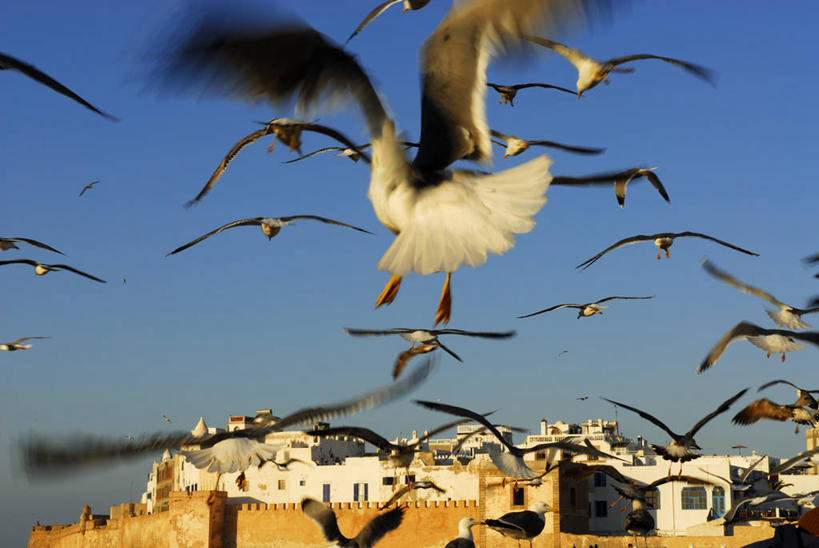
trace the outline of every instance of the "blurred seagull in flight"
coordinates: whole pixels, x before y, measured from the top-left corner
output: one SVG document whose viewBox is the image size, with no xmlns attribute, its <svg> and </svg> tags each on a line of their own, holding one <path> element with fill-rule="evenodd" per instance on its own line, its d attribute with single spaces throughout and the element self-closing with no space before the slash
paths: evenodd
<svg viewBox="0 0 819 548">
<path fill-rule="evenodd" d="M 0 53 L 0 70 L 15 70 L 67 97 L 81 104 L 100 115 L 117 122 L 116 118 L 100 110 L 89 103 L 71 90 L 33 66 L 6 54 Z"/>
<path fill-rule="evenodd" d="M 402 13 L 406 13 L 407 11 L 420 9 L 426 6 L 431 0 L 387 0 L 376 7 L 364 18 L 347 40 L 346 43 L 348 43 L 360 32 L 375 19 L 392 6 L 403 2 L 404 7 L 403 8 Z"/>
<path fill-rule="evenodd" d="M 627 185 L 633 180 L 644 178 L 648 180 L 666 202 L 670 202 L 669 195 L 659 178 L 654 172 L 657 168 L 633 168 L 621 171 L 609 172 L 581 177 L 557 176 L 553 177 L 552 185 L 561 186 L 597 186 L 613 184 L 616 197 L 620 208 L 624 208 L 627 189 Z"/>
<path fill-rule="evenodd" d="M 737 324 L 732 328 L 719 340 L 699 366 L 696 371 L 699 374 L 713 366 L 728 346 L 736 341 L 746 339 L 757 347 L 767 351 L 767 358 L 773 353 L 782 353 L 781 360 L 785 362 L 785 353 L 795 351 L 806 347 L 795 340 L 807 342 L 819 346 L 819 332 L 796 332 L 785 330 L 763 328 L 749 322 L 743 322 Z"/>
<path fill-rule="evenodd" d="M 648 241 L 653 241 L 658 250 L 657 259 L 661 259 L 662 251 L 665 251 L 666 258 L 670 258 L 670 253 L 669 249 L 676 238 L 687 237 L 695 237 L 705 239 L 746 254 L 758 257 L 757 253 L 747 250 L 705 234 L 694 232 L 686 231 L 679 233 L 661 233 L 650 235 L 637 235 L 620 240 L 589 259 L 576 266 L 576 268 L 582 269 L 586 269 L 608 252 L 618 249 L 627 245 Z"/>
<path fill-rule="evenodd" d="M 88 190 L 92 189 L 95 185 L 101 182 L 97 180 L 85 185 L 81 192 L 79 193 L 78 197 L 80 197 L 84 195 Z"/>
<path fill-rule="evenodd" d="M 634 72 L 634 67 L 618 68 L 621 64 L 644 59 L 657 59 L 680 67 L 714 86 L 716 81 L 716 75 L 714 71 L 702 66 L 672 58 L 648 54 L 639 54 L 613 58 L 602 62 L 595 60 L 576 49 L 568 47 L 561 43 L 551 40 L 534 36 L 528 36 L 529 40 L 554 51 L 565 58 L 575 66 L 578 71 L 578 79 L 576 83 L 578 99 L 585 91 L 594 87 L 603 81 L 608 85 L 608 76 L 610 72 L 629 73 Z"/>
<path fill-rule="evenodd" d="M 340 146 L 324 147 L 282 163 L 289 164 L 293 163 L 327 152 L 339 152 L 336 156 L 350 159 L 356 163 L 361 160 L 368 164 L 371 162 L 371 158 L 362 151 L 368 148 L 372 145 L 369 143 L 352 147 L 344 147 Z M 405 141 L 401 144 L 408 148 L 417 147 L 418 143 Z"/>
<path fill-rule="evenodd" d="M 808 328 L 810 325 L 801 320 L 801 316 L 805 314 L 810 314 L 819 312 L 819 307 L 815 307 L 806 309 L 800 309 L 786 304 L 780 301 L 770 294 L 756 287 L 745 284 L 726 272 L 721 270 L 705 258 L 701 264 L 705 271 L 720 280 L 742 291 L 763 299 L 778 307 L 778 311 L 766 309 L 767 315 L 776 323 L 777 327 L 784 327 L 791 330 Z"/>
<path fill-rule="evenodd" d="M 168 423 L 172 423 L 172 420 L 170 418 L 163 414 L 162 417 L 163 421 Z"/>
<path fill-rule="evenodd" d="M 581 304 L 563 304 L 557 305 L 525 315 L 518 316 L 519 319 L 526 318 L 547 312 L 564 308 L 575 308 L 579 310 L 577 318 L 588 317 L 597 314 L 603 314 L 603 310 L 609 306 L 600 304 L 613 300 L 624 300 L 651 299 L 655 296 L 611 296 L 593 302 Z"/>
<path fill-rule="evenodd" d="M 369 196 L 378 219 L 397 236 L 377 267 L 392 275 L 376 302 L 376 307 L 394 302 L 403 277 L 413 270 L 421 276 L 438 272 L 447 274 L 434 323 L 448 323 L 451 315 L 451 274 L 462 265 L 480 266 L 490 254 L 503 254 L 513 247 L 515 234 L 528 233 L 535 227 L 534 215 L 543 207 L 551 178 L 548 169 L 552 161 L 544 155 L 507 170 L 492 174 L 448 168 L 460 158 L 487 163 L 491 157 L 491 142 L 485 114 L 486 70 L 490 57 L 524 41 L 524 34 L 567 27 L 571 19 L 588 12 L 570 0 L 478 0 L 456 3 L 424 44 L 421 52 L 422 94 L 420 148 L 411 163 L 402 149 L 394 124 L 369 78 L 355 58 L 307 25 L 288 22 L 267 30 L 260 29 L 258 17 L 244 26 L 234 24 L 235 17 L 207 16 L 170 55 L 164 72 L 168 80 L 186 83 L 207 82 L 236 97 L 254 100 L 265 97 L 278 104 L 295 94 L 300 111 L 317 105 L 323 97 L 351 96 L 361 109 L 373 144 Z M 582 7 L 594 7 L 596 2 L 585 2 Z"/>
<path fill-rule="evenodd" d="M 553 89 L 565 92 L 574 95 L 575 93 L 568 89 L 550 84 L 540 83 L 529 83 L 513 85 L 502 85 L 491 83 L 487 83 L 487 86 L 491 87 L 500 94 L 501 99 L 499 101 L 500 104 L 509 104 L 510 106 L 514 106 L 514 98 L 519 90 L 534 87 Z"/>
<path fill-rule="evenodd" d="M 493 141 L 491 142 L 506 149 L 503 158 L 519 155 L 532 146 L 537 146 L 550 147 L 580 154 L 599 154 L 604 152 L 606 148 L 590 148 L 567 145 L 552 141 L 542 140 L 525 140 L 512 135 L 507 135 L 491 129 L 489 134 L 505 142 Z"/>
<path fill-rule="evenodd" d="M 398 507 L 377 515 L 368 522 L 354 538 L 348 538 L 341 534 L 334 511 L 324 504 L 312 498 L 306 497 L 302 500 L 302 512 L 319 526 L 325 539 L 330 542 L 335 542 L 332 546 L 346 548 L 372 548 L 384 535 L 400 526 L 403 516 L 404 508 Z"/>
<path fill-rule="evenodd" d="M 283 226 L 294 224 L 294 221 L 303 219 L 319 221 L 328 224 L 346 227 L 365 233 L 372 234 L 371 232 L 361 228 L 328 218 L 312 215 L 295 215 L 293 216 L 270 218 L 264 217 L 260 217 L 238 220 L 231 222 L 209 232 L 177 248 L 166 255 L 169 256 L 182 251 L 206 239 L 227 229 L 239 226 L 260 226 L 262 231 L 269 240 L 278 234 Z"/>
<path fill-rule="evenodd" d="M 797 390 L 798 398 L 793 404 L 785 405 L 778 404 L 766 398 L 757 399 L 737 413 L 732 420 L 733 424 L 744 425 L 752 424 L 762 419 L 774 420 L 783 422 L 790 420 L 796 423 L 795 433 L 798 433 L 800 424 L 815 427 L 819 422 L 819 403 L 810 395 L 810 391 L 802 389 L 785 380 L 776 380 L 765 384 L 758 391 L 776 384 L 788 384 Z M 812 391 L 819 392 L 819 390 Z"/>
<path fill-rule="evenodd" d="M 48 245 L 33 239 L 25 238 L 0 238 L 0 251 L 5 251 L 11 249 L 19 249 L 15 243 L 24 243 L 50 251 L 60 254 L 64 254 L 63 253 Z"/>
<path fill-rule="evenodd" d="M 69 271 L 101 283 L 107 283 L 106 281 L 79 270 L 67 265 L 61 264 L 45 264 L 29 259 L 15 259 L 17 260 L 0 261 L 0 266 L 11 264 L 26 264 L 34 266 L 35 274 L 41 276 L 52 271 Z"/>
<path fill-rule="evenodd" d="M 23 344 L 26 340 L 47 339 L 51 337 L 37 336 L 32 336 L 30 337 L 24 337 L 11 342 L 4 343 L 0 343 L 0 351 L 11 351 L 26 350 L 31 348 L 32 344 Z"/>
</svg>

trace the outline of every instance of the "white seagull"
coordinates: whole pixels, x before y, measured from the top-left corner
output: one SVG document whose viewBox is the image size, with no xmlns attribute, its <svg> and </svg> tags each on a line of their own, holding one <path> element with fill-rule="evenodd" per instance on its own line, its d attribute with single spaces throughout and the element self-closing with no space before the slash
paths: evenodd
<svg viewBox="0 0 819 548">
<path fill-rule="evenodd" d="M 645 59 L 657 59 L 680 67 L 715 86 L 716 74 L 712 70 L 702 66 L 672 58 L 648 54 L 638 54 L 614 58 L 603 61 L 598 61 L 586 55 L 575 48 L 571 48 L 555 41 L 530 35 L 529 40 L 554 51 L 565 58 L 575 66 L 578 71 L 578 79 L 576 83 L 578 99 L 582 96 L 583 92 L 596 86 L 602 81 L 608 82 L 607 78 L 610 72 L 629 73 L 634 72 L 634 67 L 618 68 L 619 64 Z"/>
<path fill-rule="evenodd" d="M 426 6 L 431 0 L 387 0 L 374 8 L 361 22 L 349 37 L 346 42 L 348 42 L 360 32 L 376 18 L 380 16 L 385 11 L 392 6 L 403 2 L 404 7 L 403 8 L 402 13 L 406 13 L 407 11 L 420 9 Z"/>
<path fill-rule="evenodd" d="M 400 526 L 403 516 L 404 509 L 399 506 L 387 512 L 379 514 L 368 522 L 354 538 L 348 538 L 341 534 L 334 512 L 324 504 L 312 498 L 306 497 L 302 501 L 302 512 L 319 526 L 326 540 L 336 544 L 331 545 L 342 548 L 369 548 L 375 545 L 384 535 Z"/>
<path fill-rule="evenodd" d="M 773 353 L 782 353 L 781 360 L 785 362 L 785 353 L 795 351 L 806 347 L 795 340 L 807 342 L 819 346 L 819 332 L 796 332 L 785 330 L 763 328 L 749 322 L 742 322 L 737 324 L 732 328 L 719 340 L 699 366 L 696 371 L 699 374 L 703 372 L 715 364 L 721 355 L 729 345 L 738 340 L 746 339 L 757 347 L 767 351 L 767 358 Z"/>
<path fill-rule="evenodd" d="M 494 137 L 500 139 L 505 142 L 491 141 L 495 144 L 505 148 L 504 159 L 508 157 L 517 156 L 532 146 L 537 146 L 550 147 L 580 154 L 599 154 L 604 152 L 606 148 L 591 148 L 568 145 L 552 141 L 544 140 L 527 140 L 511 135 L 504 134 L 498 131 L 490 130 L 490 134 Z"/>
<path fill-rule="evenodd" d="M 756 287 L 744 283 L 740 281 L 727 272 L 721 270 L 706 259 L 704 259 L 701 264 L 705 271 L 720 280 L 742 291 L 763 299 L 778 307 L 778 311 L 766 309 L 767 315 L 776 323 L 777 327 L 784 327 L 791 330 L 808 328 L 810 325 L 801 320 L 801 316 L 805 314 L 810 314 L 819 312 L 819 307 L 815 307 L 806 309 L 800 309 L 781 302 L 772 295 Z"/>
<path fill-rule="evenodd" d="M 372 234 L 372 233 L 362 228 L 324 217 L 312 215 L 296 215 L 292 216 L 268 218 L 269 217 L 260 217 L 238 220 L 228 223 L 213 230 L 177 248 L 166 255 L 169 256 L 182 251 L 206 239 L 227 229 L 239 226 L 259 226 L 264 234 L 270 240 L 279 233 L 282 227 L 293 224 L 297 220 L 313 220 L 328 224 L 346 227 L 365 233 Z"/>
<path fill-rule="evenodd" d="M 378 219 L 397 236 L 378 264 L 378 269 L 388 271 L 392 276 L 376 302 L 376 307 L 393 302 L 403 277 L 413 270 L 421 276 L 438 272 L 447 274 L 434 323 L 448 323 L 451 312 L 450 275 L 462 265 L 479 266 L 485 262 L 489 253 L 503 254 L 514 246 L 514 236 L 534 229 L 534 216 L 546 202 L 551 161 L 546 155 L 496 174 L 448 168 L 459 159 L 487 162 L 491 157 L 491 142 L 485 114 L 486 68 L 491 57 L 509 45 L 522 44 L 525 34 L 562 27 L 581 12 L 579 3 L 567 0 L 477 0 L 457 3 L 423 45 L 421 53 L 422 99 L 420 146 L 411 163 L 400 145 L 393 120 L 364 70 L 352 56 L 307 25 L 281 23 L 268 31 L 260 30 L 258 19 L 243 27 L 234 25 L 235 17 L 211 17 L 194 26 L 192 33 L 172 54 L 165 72 L 169 79 L 207 81 L 240 98 L 254 100 L 266 98 L 277 104 L 296 94 L 300 109 L 314 107 L 324 96 L 351 96 L 357 103 L 365 119 L 372 143 L 371 179 L 368 194 Z"/>
<path fill-rule="evenodd" d="M 611 296 L 593 302 L 580 304 L 563 304 L 557 305 L 531 313 L 526 315 L 518 316 L 519 319 L 526 318 L 562 308 L 575 308 L 579 310 L 577 318 L 588 317 L 597 314 L 603 314 L 602 310 L 609 307 L 600 303 L 619 299 L 624 300 L 647 299 L 655 298 L 652 296 Z"/>
<path fill-rule="evenodd" d="M 64 254 L 63 253 L 48 245 L 33 239 L 25 238 L 0 238 L 0 251 L 5 251 L 11 249 L 19 249 L 15 243 L 24 243 L 50 251 L 60 254 Z"/>
<path fill-rule="evenodd" d="M 22 344 L 29 340 L 43 339 L 47 339 L 51 337 L 37 336 L 32 336 L 30 337 L 24 337 L 11 342 L 4 343 L 0 343 L 0 351 L 11 351 L 26 350 L 31 348 L 32 344 Z"/>
<path fill-rule="evenodd" d="M 648 241 L 653 241 L 658 250 L 657 259 L 660 260 L 662 251 L 665 251 L 666 257 L 670 259 L 670 253 L 669 249 L 676 238 L 685 237 L 695 237 L 708 240 L 749 255 L 758 256 L 757 253 L 747 250 L 705 234 L 688 231 L 678 233 L 661 233 L 650 235 L 637 235 L 623 239 L 613 244 L 589 259 L 577 265 L 576 268 L 582 269 L 586 269 L 608 252 L 630 244 Z"/>
<path fill-rule="evenodd" d="M 670 202 L 669 196 L 659 177 L 653 172 L 658 168 L 641 168 L 637 167 L 621 171 L 607 172 L 582 177 L 560 176 L 555 176 L 552 181 L 552 185 L 559 186 L 563 185 L 572 186 L 597 186 L 613 184 L 616 198 L 620 207 L 624 209 L 627 186 L 631 181 L 646 178 L 666 202 Z"/>
<path fill-rule="evenodd" d="M 40 276 L 44 275 L 52 271 L 69 271 L 95 281 L 101 283 L 107 283 L 106 281 L 67 265 L 61 264 L 45 264 L 29 259 L 17 259 L 15 260 L 0 261 L 0 266 L 11 264 L 26 264 L 34 266 L 35 275 Z"/>
<path fill-rule="evenodd" d="M 474 526 L 480 523 L 471 517 L 464 517 L 459 522 L 458 536 L 446 544 L 444 548 L 475 548 L 474 540 L 471 529 Z"/>
</svg>

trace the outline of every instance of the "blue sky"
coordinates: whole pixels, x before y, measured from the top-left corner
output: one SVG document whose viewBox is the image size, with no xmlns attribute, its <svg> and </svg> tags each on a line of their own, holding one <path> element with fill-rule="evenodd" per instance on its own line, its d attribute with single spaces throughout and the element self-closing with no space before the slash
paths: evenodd
<svg viewBox="0 0 819 548">
<path fill-rule="evenodd" d="M 31 249 L 4 252 L 2 257 L 66 263 L 108 280 L 105 286 L 64 272 L 37 277 L 20 265 L 0 268 L 4 292 L 0 329 L 3 342 L 31 335 L 51 336 L 26 352 L 2 353 L 0 393 L 0 525 L 19 545 L 31 524 L 76 522 L 84 503 L 98 512 L 142 493 L 150 466 L 150 458 L 66 478 L 29 482 L 19 472 L 16 441 L 33 431 L 63 435 L 84 432 L 119 435 L 193 426 L 201 414 L 211 426 L 223 426 L 228 416 L 270 407 L 278 414 L 339 399 L 388 382 L 393 359 L 406 345 L 398 339 L 353 339 L 342 328 L 430 327 L 444 276 L 408 276 L 394 305 L 374 311 L 372 304 L 389 276 L 374 267 L 394 237 L 379 224 L 366 197 L 368 167 L 328 155 L 292 165 L 280 164 L 293 156 L 282 146 L 266 155 L 267 140 L 245 149 L 201 205 L 184 209 L 234 142 L 257 127 L 253 121 L 294 114 L 287 108 L 253 105 L 188 91 L 160 92 L 151 80 L 150 49 L 179 8 L 167 2 L 14 3 L 3 8 L 1 50 L 37 66 L 122 122 L 111 123 L 15 72 L 0 72 L 4 126 L 0 172 L 0 235 L 37 238 L 67 253 L 65 258 Z M 498 105 L 496 93 L 487 93 L 489 126 L 506 133 L 609 149 L 597 158 L 551 151 L 554 174 L 577 175 L 635 166 L 656 167 L 672 198 L 666 205 L 646 182 L 630 185 L 625 209 L 619 210 L 612 189 L 551 188 L 534 230 L 517 238 L 516 248 L 476 269 L 464 268 L 453 275 L 453 328 L 519 331 L 510 341 L 448 339 L 465 364 L 444 357 L 437 375 L 414 395 L 484 410 L 500 408 L 499 421 L 536 429 L 540 418 L 573 422 L 614 415 L 601 395 L 650 410 L 682 432 L 738 389 L 778 378 L 815 387 L 816 348 L 791 354 L 784 365 L 745 342 L 732 346 L 713 369 L 698 377 L 693 370 L 723 332 L 742 319 L 771 327 L 761 302 L 710 279 L 697 265 L 701 256 L 798 307 L 819 287 L 799 258 L 816 252 L 816 117 L 813 106 L 819 87 L 813 65 L 819 6 L 801 1 L 783 11 L 755 2 L 644 2 L 616 15 L 609 24 L 556 36 L 598 58 L 645 52 L 691 60 L 719 71 L 716 89 L 663 62 L 645 61 L 578 99 L 548 90 L 521 91 L 514 108 Z M 349 46 L 384 95 L 401 130 L 414 140 L 420 127 L 417 49 L 450 6 L 443 0 L 402 16 L 396 8 L 365 29 Z M 734 428 L 727 415 L 714 420 L 697 438 L 707 453 L 726 453 L 736 443 L 786 457 L 804 448 L 804 437 L 781 423 Z M 307 221 L 287 228 L 269 243 L 256 228 L 235 228 L 171 258 L 166 252 L 234 218 L 320 214 L 367 228 L 375 237 Z M 608 255 L 582 273 L 573 266 L 626 235 L 687 230 L 704 232 L 760 253 L 755 259 L 700 240 L 681 240 L 672 247 L 671 259 L 657 262 L 651 244 L 629 246 Z M 488 80 L 500 83 L 542 81 L 573 88 L 577 71 L 562 58 L 544 52 L 525 61 L 491 65 Z M 370 3 L 305 2 L 290 8 L 322 32 L 342 42 L 369 9 Z M 447 420 L 404 401 L 344 422 L 371 426 L 388 437 Z M 616 302 L 601 316 L 580 320 L 566 310 L 519 321 L 516 316 L 563 302 L 584 302 L 615 294 L 657 296 L 651 301 Z M 317 117 L 363 142 L 368 139 L 356 110 L 346 107 Z M 627 412 L 620 412 L 621 431 L 664 443 L 666 435 Z M 304 151 L 332 144 L 320 136 L 306 135 Z M 517 158 L 494 162 L 500 170 L 542 152 L 534 149 Z M 794 394 L 782 387 L 765 395 L 789 403 Z M 80 199 L 76 194 L 93 179 L 102 181 Z"/>
</svg>

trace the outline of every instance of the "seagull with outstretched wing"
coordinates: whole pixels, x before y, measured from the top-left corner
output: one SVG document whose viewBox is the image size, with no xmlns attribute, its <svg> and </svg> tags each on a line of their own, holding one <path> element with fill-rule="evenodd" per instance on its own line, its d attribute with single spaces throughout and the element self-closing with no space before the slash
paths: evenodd
<svg viewBox="0 0 819 548">
<path fill-rule="evenodd" d="M 32 344 L 25 344 L 24 345 L 25 341 L 32 340 L 46 339 L 51 338 L 46 336 L 32 336 L 28 337 L 23 337 L 11 342 L 4 343 L 0 343 L 0 351 L 13 351 L 26 350 L 32 347 Z"/>
<path fill-rule="evenodd" d="M 603 305 L 602 303 L 614 300 L 641 300 L 654 298 L 654 296 L 611 296 L 596 301 L 580 304 L 571 304 L 569 303 L 557 305 L 528 314 L 517 317 L 520 318 L 527 318 L 547 312 L 565 308 L 575 308 L 579 310 L 577 318 L 588 317 L 597 314 L 603 314 L 602 309 L 608 308 L 608 305 Z"/>
<path fill-rule="evenodd" d="M 508 157 L 517 156 L 532 146 L 539 146 L 555 148 L 579 154 L 599 154 L 604 152 L 606 148 L 592 148 L 567 145 L 553 141 L 543 140 L 525 140 L 512 135 L 507 135 L 495 130 L 490 130 L 490 134 L 494 137 L 502 140 L 503 142 L 493 140 L 492 142 L 497 145 L 505 148 L 504 159 Z"/>
<path fill-rule="evenodd" d="M 654 173 L 657 168 L 642 168 L 638 167 L 625 170 L 608 172 L 579 177 L 563 176 L 555 176 L 551 185 L 562 186 L 605 186 L 613 183 L 616 198 L 620 207 L 624 209 L 627 186 L 631 181 L 646 178 L 666 202 L 670 202 L 669 196 L 658 176 Z"/>
<path fill-rule="evenodd" d="M 514 98 L 519 90 L 534 87 L 559 90 L 573 95 L 575 93 L 568 89 L 554 85 L 542 83 L 528 83 L 512 85 L 501 85 L 493 83 L 487 83 L 487 86 L 491 87 L 500 94 L 499 104 L 509 104 L 510 106 L 514 106 Z"/>
<path fill-rule="evenodd" d="M 334 546 L 345 548 L 372 548 L 384 535 L 400 526 L 403 516 L 404 508 L 397 507 L 387 512 L 379 514 L 368 522 L 355 537 L 351 538 L 346 537 L 340 532 L 334 511 L 324 504 L 312 498 L 306 497 L 302 500 L 302 512 L 319 526 L 325 539 L 330 542 L 334 542 Z"/>
<path fill-rule="evenodd" d="M 345 43 L 349 42 L 368 25 L 392 6 L 403 2 L 404 5 L 402 13 L 412 10 L 417 10 L 426 6 L 431 0 L 387 0 L 380 4 L 370 11 L 360 23 L 349 37 Z"/>
<path fill-rule="evenodd" d="M 52 271 L 69 271 L 87 278 L 100 283 L 107 283 L 106 281 L 67 265 L 63 264 L 45 264 L 29 259 L 17 259 L 15 260 L 0 261 L 0 266 L 12 264 L 27 264 L 33 266 L 34 268 L 35 275 L 42 276 Z"/>
<path fill-rule="evenodd" d="M 0 238 L 0 251 L 5 251 L 11 249 L 19 249 L 15 243 L 25 243 L 33 246 L 60 254 L 64 254 L 63 253 L 48 245 L 33 239 L 25 238 Z"/>
</svg>

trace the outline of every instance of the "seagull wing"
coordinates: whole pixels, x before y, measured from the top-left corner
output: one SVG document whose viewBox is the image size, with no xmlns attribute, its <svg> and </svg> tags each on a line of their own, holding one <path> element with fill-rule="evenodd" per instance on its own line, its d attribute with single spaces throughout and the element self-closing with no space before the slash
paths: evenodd
<svg viewBox="0 0 819 548">
<path fill-rule="evenodd" d="M 601 303 L 613 300 L 618 300 L 616 299 L 624 300 L 647 299 L 655 298 L 653 296 L 612 296 L 596 301 L 593 304 Z"/>
<path fill-rule="evenodd" d="M 523 0 L 513 3 L 506 0 L 478 0 L 473 2 L 456 4 L 424 44 L 421 54 L 423 81 L 420 147 L 412 164 L 423 171 L 439 170 L 462 158 L 488 162 L 491 158 L 491 146 L 485 112 L 486 69 L 491 55 L 522 43 L 524 35 L 541 30 L 547 31 L 559 26 L 564 28 L 572 17 L 580 14 L 580 3 L 563 0 Z"/>
<path fill-rule="evenodd" d="M 659 178 L 653 170 L 645 169 L 639 169 L 640 173 L 634 176 L 635 177 L 640 176 L 645 177 L 663 198 L 666 202 L 670 202 L 669 196 L 665 188 Z"/>
<path fill-rule="evenodd" d="M 694 232 L 686 231 L 681 233 L 674 235 L 674 237 L 697 237 L 712 241 L 719 244 L 752 256 L 758 256 L 758 253 L 753 252 L 734 245 L 729 243 L 710 236 L 705 234 Z"/>
<path fill-rule="evenodd" d="M 774 380 L 764 384 L 758 388 L 758 392 L 776 384 L 786 384 L 792 387 L 797 390 L 804 392 L 811 393 L 815 393 L 819 392 L 819 389 L 815 390 L 806 390 L 801 388 L 786 380 L 777 379 L 779 380 Z"/>
<path fill-rule="evenodd" d="M 468 331 L 457 329 L 441 329 L 439 330 L 430 330 L 430 332 L 437 336 L 440 335 L 446 335 L 453 334 L 473 337 L 488 338 L 503 339 L 513 337 L 516 335 L 516 331 L 498 332 L 480 332 Z"/>
<path fill-rule="evenodd" d="M 520 450 L 516 447 L 508 442 L 493 424 L 487 420 L 484 416 L 468 409 L 441 403 L 421 400 L 415 400 L 416 403 L 426 408 L 458 416 L 467 417 L 483 425 L 511 452 L 519 456 Z"/>
<path fill-rule="evenodd" d="M 44 266 L 54 269 L 65 270 L 69 271 L 100 283 L 107 283 L 106 281 L 87 273 L 79 270 L 75 268 L 68 265 L 61 264 L 45 265 Z"/>
<path fill-rule="evenodd" d="M 456 353 L 439 341 L 438 342 L 437 340 L 436 345 L 446 352 L 458 361 L 463 363 L 463 361 Z"/>
<path fill-rule="evenodd" d="M 699 78 L 715 86 L 717 77 L 716 72 L 706 67 L 692 63 L 672 58 L 648 54 L 637 54 L 610 59 L 603 64 L 614 66 L 638 60 L 649 59 L 654 59 L 666 62 L 682 68 Z"/>
<path fill-rule="evenodd" d="M 696 371 L 699 374 L 703 372 L 715 364 L 721 355 L 730 344 L 738 340 L 754 336 L 766 335 L 770 330 L 766 330 L 749 322 L 740 322 L 723 335 L 723 337 L 719 340 L 699 366 Z"/>
<path fill-rule="evenodd" d="M 721 281 L 736 288 L 742 292 L 751 294 L 767 301 L 779 307 L 789 307 L 783 303 L 770 294 L 756 287 L 745 284 L 726 272 L 719 269 L 712 263 L 706 259 L 701 264 L 704 270 Z"/>
<path fill-rule="evenodd" d="M 581 154 L 587 154 L 591 155 L 596 154 L 600 154 L 606 151 L 606 148 L 592 148 L 568 145 L 552 141 L 544 140 L 535 140 L 526 142 L 531 146 L 539 146 L 555 148 Z"/>
<path fill-rule="evenodd" d="M 227 229 L 239 226 L 245 226 L 260 225 L 264 217 L 256 217 L 258 218 L 243 219 L 234 221 L 219 227 L 183 245 L 168 253 L 166 257 L 180 252 L 206 239 Z"/>
<path fill-rule="evenodd" d="M 592 59 L 575 48 L 571 48 L 559 42 L 548 39 L 535 36 L 527 36 L 527 39 L 534 43 L 552 50 L 565 58 L 577 67 L 579 63 L 588 60 Z"/>
<path fill-rule="evenodd" d="M 769 471 L 769 474 L 780 474 L 791 468 L 798 463 L 811 457 L 819 452 L 819 447 L 817 447 L 800 453 L 790 459 L 781 463 Z"/>
<path fill-rule="evenodd" d="M 343 435 L 355 437 L 365 441 L 377 447 L 382 450 L 390 450 L 396 447 L 396 446 L 375 432 L 367 428 L 347 426 L 343 426 L 307 431 L 306 430 L 305 435 L 321 437 Z"/>
<path fill-rule="evenodd" d="M 533 87 L 538 87 L 557 90 L 565 92 L 570 94 L 574 96 L 577 93 L 564 87 L 543 83 L 526 83 L 512 86 L 509 86 L 517 90 Z"/>
<path fill-rule="evenodd" d="M 819 253 L 803 258 L 802 261 L 807 264 L 814 264 L 819 262 Z"/>
<path fill-rule="evenodd" d="M 722 403 L 719 407 L 704 417 L 693 426 L 686 434 L 687 438 L 692 438 L 704 425 L 717 416 L 727 411 L 733 403 L 745 394 L 748 390 L 747 388 L 742 390 Z"/>
<path fill-rule="evenodd" d="M 395 328 L 384 330 L 373 330 L 350 328 L 343 328 L 346 334 L 354 336 L 377 336 L 399 334 L 397 335 L 411 333 L 416 330 L 408 328 Z"/>
<path fill-rule="evenodd" d="M 347 40 L 347 43 L 371 22 L 390 7 L 403 1 L 401 0 L 387 0 L 373 9 L 361 22 Z"/>
<path fill-rule="evenodd" d="M 389 532 L 399 527 L 402 521 L 404 509 L 398 507 L 386 512 L 378 515 L 369 521 L 366 525 L 355 538 L 358 544 L 362 548 L 370 548 L 384 536 Z"/>
<path fill-rule="evenodd" d="M 0 241 L 19 242 L 23 242 L 33 246 L 37 247 L 60 254 L 64 254 L 63 253 L 54 248 L 36 240 L 31 239 L 27 238 L 0 238 Z"/>
<path fill-rule="evenodd" d="M 518 316 L 519 319 L 525 318 L 541 314 L 547 312 L 559 309 L 566 308 L 583 308 L 587 305 L 583 304 L 560 304 L 535 312 L 526 315 Z"/>
<path fill-rule="evenodd" d="M 631 411 L 637 414 L 643 418 L 651 422 L 666 432 L 675 440 L 681 437 L 681 436 L 673 432 L 661 421 L 648 413 L 631 406 L 605 398 L 601 398 L 608 402 Z"/>
<path fill-rule="evenodd" d="M 412 484 L 407 484 L 402 487 L 395 492 L 388 500 L 379 506 L 378 510 L 383 510 L 390 507 L 394 503 L 398 501 L 406 494 L 413 489 Z"/>
<path fill-rule="evenodd" d="M 36 261 L 29 259 L 15 259 L 13 260 L 6 260 L 0 261 L 0 266 L 4 265 L 13 264 L 27 264 L 36 267 L 39 263 Z"/>
<path fill-rule="evenodd" d="M 598 260 L 604 255 L 609 252 L 624 246 L 646 241 L 652 241 L 658 237 L 658 235 L 636 235 L 631 237 L 625 238 L 613 244 L 589 259 L 577 265 L 576 268 L 581 269 L 585 269 Z"/>
<path fill-rule="evenodd" d="M 297 215 L 293 216 L 283 217 L 280 219 L 287 222 L 294 220 L 305 219 L 313 220 L 333 225 L 346 227 L 369 234 L 373 234 L 373 233 L 362 228 L 352 225 L 324 217 L 312 215 Z"/>
<path fill-rule="evenodd" d="M 763 398 L 753 402 L 741 410 L 733 417 L 732 422 L 739 425 L 748 425 L 756 422 L 762 419 L 768 419 L 780 421 L 787 421 L 793 418 L 793 414 L 792 409 L 787 406 L 777 404 L 767 399 Z"/>
<path fill-rule="evenodd" d="M 29 337 L 24 337 L 12 342 L 7 344 L 14 345 L 19 344 L 24 342 L 28 340 L 33 340 L 48 339 L 52 337 L 44 336 L 31 336 Z"/>
<path fill-rule="evenodd" d="M 118 121 L 118 119 L 100 110 L 88 102 L 65 86 L 33 66 L 11 56 L 0 53 L 0 70 L 9 69 L 16 70 L 38 82 L 45 85 L 55 91 L 81 104 L 87 108 L 101 115 L 114 121 Z"/>
<path fill-rule="evenodd" d="M 342 541 L 346 542 L 349 540 L 340 533 L 334 512 L 322 503 L 307 497 L 302 500 L 302 510 L 304 514 L 315 522 L 320 528 L 325 539 L 330 542 Z"/>
<path fill-rule="evenodd" d="M 300 156 L 294 159 L 288 160 L 282 163 L 288 164 L 297 162 L 326 152 L 330 152 L 334 151 L 339 152 L 343 152 L 347 148 L 338 146 L 331 146 L 318 149 Z"/>
</svg>

